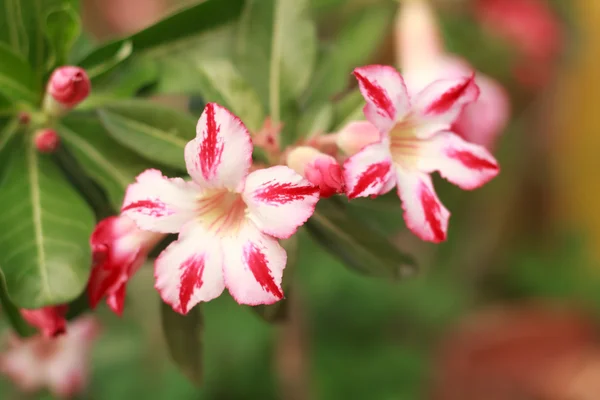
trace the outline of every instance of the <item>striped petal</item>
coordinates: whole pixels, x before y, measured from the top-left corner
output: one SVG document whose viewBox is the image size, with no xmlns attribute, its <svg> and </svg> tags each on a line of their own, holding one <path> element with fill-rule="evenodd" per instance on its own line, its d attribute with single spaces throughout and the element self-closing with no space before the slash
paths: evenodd
<svg viewBox="0 0 600 400">
<path fill-rule="evenodd" d="M 191 226 L 180 234 L 179 239 L 171 244 L 160 254 L 155 263 L 155 286 L 164 301 L 172 307 L 178 313 L 185 314 L 198 303 L 209 301 L 219 296 L 224 289 L 223 276 L 223 258 L 221 244 L 212 236 L 207 234 L 202 228 Z"/>
<path fill-rule="evenodd" d="M 136 182 L 129 185 L 122 208 L 122 214 L 132 219 L 141 229 L 164 233 L 177 233 L 186 222 L 193 218 L 197 188 L 193 183 L 184 181 L 180 178 L 165 178 L 159 170 L 150 169 L 145 171 L 136 178 Z"/>
<path fill-rule="evenodd" d="M 450 132 L 443 132 L 422 143 L 423 157 L 419 159 L 419 169 L 427 173 L 438 171 L 447 180 L 465 190 L 471 190 L 480 187 L 496 176 L 499 172 L 499 167 L 497 161 L 484 147 L 466 142 L 458 136 Z"/>
<path fill-rule="evenodd" d="M 220 243 L 201 229 L 196 227 L 191 227 L 180 234 L 178 240 L 170 244 L 158 257 L 154 265 L 154 276 L 156 280 L 155 286 L 164 302 L 170 305 L 178 313 L 185 314 L 201 301 L 208 301 L 220 296 L 225 287 L 223 281 L 223 256 Z"/>
<path fill-rule="evenodd" d="M 287 238 L 294 234 L 299 226 L 303 225 L 309 217 L 313 214 L 316 204 L 319 199 L 319 188 L 308 181 L 289 167 L 283 166 L 276 166 L 255 171 L 247 177 L 243 197 L 249 212 L 249 217 L 262 232 L 280 238 Z"/>
<path fill-rule="evenodd" d="M 446 240 L 448 223 L 450 214 L 437 197 L 429 175 L 416 171 L 409 171 L 400 167 L 396 167 L 396 174 L 398 194 L 402 202 L 402 206 L 404 210 L 404 218 L 407 226 L 412 232 L 423 240 L 436 243 Z"/>
<path fill-rule="evenodd" d="M 267 304 L 272 304 L 282 299 L 283 295 L 281 284 L 283 273 L 287 259 L 286 251 L 279 245 L 277 240 L 262 233 L 253 223 L 249 222 L 243 228 L 238 236 L 230 238 L 224 244 L 224 270 L 225 284 L 233 298 L 240 304 L 252 305 Z"/>
<path fill-rule="evenodd" d="M 417 135 L 422 138 L 426 138 L 435 133 L 444 130 L 448 130 L 457 119 L 466 105 L 476 100 L 479 95 L 479 89 L 474 80 L 474 73 L 469 77 L 453 79 L 442 79 L 435 81 L 423 89 L 414 99 L 414 109 L 419 120 Z"/>
<path fill-rule="evenodd" d="M 391 190 L 390 182 L 393 178 L 392 163 L 388 145 L 383 142 L 367 146 L 359 152 L 346 160 L 343 166 L 343 170 L 347 196 L 351 199 L 369 196 L 378 195 L 386 189 Z"/>
<path fill-rule="evenodd" d="M 214 103 L 208 103 L 205 108 L 197 124 L 197 136 L 185 146 L 185 157 L 187 169 L 194 181 L 204 188 L 225 188 L 236 190 L 248 173 L 251 164 L 252 146 L 249 132 L 240 119 L 223 107 Z"/>
<path fill-rule="evenodd" d="M 403 117 L 408 111 L 410 107 L 410 103 L 405 85 L 402 77 L 393 67 L 380 65 L 371 65 L 354 69 L 354 74 L 358 81 L 360 90 L 367 103 L 364 109 L 365 117 L 382 132 L 386 132 L 393 127 L 396 120 Z"/>
</svg>

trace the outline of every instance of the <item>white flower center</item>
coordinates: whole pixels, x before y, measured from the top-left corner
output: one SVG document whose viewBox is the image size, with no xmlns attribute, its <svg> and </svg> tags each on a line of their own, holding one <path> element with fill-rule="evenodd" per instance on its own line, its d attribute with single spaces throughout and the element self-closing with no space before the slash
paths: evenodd
<svg viewBox="0 0 600 400">
<path fill-rule="evenodd" d="M 238 231 L 245 218 L 247 206 L 243 200 L 241 194 L 232 192 L 225 189 L 209 190 L 204 192 L 198 197 L 196 205 L 196 213 L 199 223 L 207 230 L 219 236 L 226 236 L 234 234 Z"/>
</svg>

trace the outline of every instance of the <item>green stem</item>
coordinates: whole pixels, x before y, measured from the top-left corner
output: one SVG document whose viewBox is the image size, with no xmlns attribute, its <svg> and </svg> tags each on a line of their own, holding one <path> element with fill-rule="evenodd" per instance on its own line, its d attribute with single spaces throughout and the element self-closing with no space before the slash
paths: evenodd
<svg viewBox="0 0 600 400">
<path fill-rule="evenodd" d="M 280 63 L 282 47 L 282 43 L 281 32 L 282 26 L 281 22 L 283 14 L 282 8 L 283 8 L 282 2 L 276 0 L 274 7 L 273 32 L 271 48 L 270 70 L 269 89 L 269 100 L 270 116 L 273 124 L 276 125 L 280 122 L 280 68 L 281 64 Z"/>
</svg>

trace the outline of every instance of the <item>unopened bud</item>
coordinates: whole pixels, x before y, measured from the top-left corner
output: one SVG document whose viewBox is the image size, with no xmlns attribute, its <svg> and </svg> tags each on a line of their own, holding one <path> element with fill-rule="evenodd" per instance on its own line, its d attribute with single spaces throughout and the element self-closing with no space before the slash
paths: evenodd
<svg viewBox="0 0 600 400">
<path fill-rule="evenodd" d="M 37 150 L 42 153 L 52 153 L 58 148 L 60 141 L 58 134 L 52 129 L 42 129 L 35 133 L 34 142 Z"/>
<path fill-rule="evenodd" d="M 48 82 L 46 90 L 46 97 L 44 107 L 46 111 L 53 115 L 61 114 L 77 105 L 85 99 L 89 94 L 91 90 L 91 82 L 86 72 L 81 68 L 73 66 L 64 66 L 56 69 L 52 74 Z"/>
<path fill-rule="evenodd" d="M 367 121 L 355 121 L 349 123 L 340 130 L 337 134 L 336 144 L 345 154 L 350 156 L 355 154 L 367 145 L 380 141 L 381 135 L 376 127 Z"/>
<path fill-rule="evenodd" d="M 321 197 L 326 198 L 338 193 L 342 193 L 344 189 L 344 182 L 341 167 L 337 161 L 332 157 L 322 153 L 311 147 L 305 146 L 301 146 L 294 149 L 288 154 L 287 161 L 287 165 L 304 177 L 313 184 L 319 187 Z"/>
</svg>

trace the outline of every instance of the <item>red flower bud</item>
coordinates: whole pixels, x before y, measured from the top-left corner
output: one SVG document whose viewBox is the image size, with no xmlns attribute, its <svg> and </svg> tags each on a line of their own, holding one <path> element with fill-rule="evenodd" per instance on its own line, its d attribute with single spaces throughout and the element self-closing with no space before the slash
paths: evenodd
<svg viewBox="0 0 600 400">
<path fill-rule="evenodd" d="M 35 133 L 34 141 L 37 150 L 42 153 L 52 153 L 58 148 L 60 141 L 58 134 L 52 129 L 43 129 Z"/>
<path fill-rule="evenodd" d="M 65 66 L 55 69 L 48 82 L 47 89 L 48 94 L 65 108 L 72 108 L 84 100 L 89 94 L 91 90 L 91 82 L 86 72 L 81 68 L 73 66 Z"/>
<path fill-rule="evenodd" d="M 59 306 L 51 306 L 38 309 L 21 309 L 20 311 L 24 319 L 31 325 L 37 328 L 47 337 L 54 337 L 66 333 L 66 322 L 65 315 L 68 309 L 68 305 L 61 305 Z"/>
</svg>

